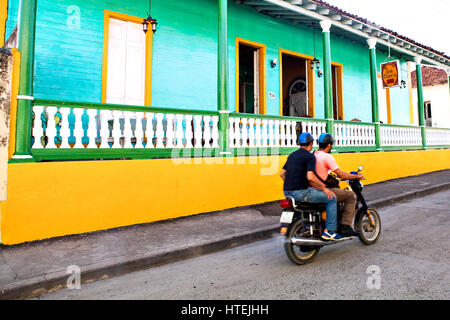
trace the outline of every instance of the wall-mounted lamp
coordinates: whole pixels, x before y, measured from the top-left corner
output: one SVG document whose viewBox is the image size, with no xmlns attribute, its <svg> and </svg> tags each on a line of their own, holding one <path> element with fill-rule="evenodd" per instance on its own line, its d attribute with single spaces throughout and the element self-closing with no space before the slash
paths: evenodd
<svg viewBox="0 0 450 320">
<path fill-rule="evenodd" d="M 277 66 L 277 59 L 273 59 L 272 61 L 271 59 L 271 67 L 274 68 Z"/>
<path fill-rule="evenodd" d="M 155 33 L 157 31 L 157 27 L 158 23 L 157 24 L 157 19 L 153 19 L 149 14 L 147 18 L 145 19 L 144 20 L 142 24 L 143 24 L 143 29 L 144 33 L 147 33 L 148 29 L 148 25 L 151 24 L 152 28 L 152 32 Z"/>
<path fill-rule="evenodd" d="M 312 71 L 314 68 L 315 63 L 316 65 L 316 67 L 319 71 L 320 67 L 320 60 L 315 58 L 314 59 L 310 61 L 310 67 Z"/>
<path fill-rule="evenodd" d="M 313 70 L 315 66 L 316 67 L 318 71 L 318 77 L 321 77 L 323 73 L 322 72 L 320 69 L 320 60 L 315 58 L 314 59 L 310 61 L 310 66 L 311 70 Z"/>
</svg>

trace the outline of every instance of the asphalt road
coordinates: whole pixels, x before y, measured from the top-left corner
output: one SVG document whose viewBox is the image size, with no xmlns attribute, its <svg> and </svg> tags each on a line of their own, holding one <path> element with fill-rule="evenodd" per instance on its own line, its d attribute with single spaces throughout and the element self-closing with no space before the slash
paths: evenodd
<svg viewBox="0 0 450 320">
<path fill-rule="evenodd" d="M 365 246 L 359 240 L 355 240 L 323 248 L 313 263 L 303 266 L 298 266 L 291 263 L 285 254 L 279 237 L 204 256 L 96 282 L 82 285 L 80 290 L 63 290 L 42 296 L 38 299 L 251 299 L 450 299 L 450 242 L 449 238 L 450 222 L 449 191 L 445 191 L 380 210 L 382 222 L 382 232 L 379 240 L 374 246 Z M 379 271 L 379 278 L 366 284 L 369 277 L 378 277 L 367 273 L 369 266 Z"/>
</svg>

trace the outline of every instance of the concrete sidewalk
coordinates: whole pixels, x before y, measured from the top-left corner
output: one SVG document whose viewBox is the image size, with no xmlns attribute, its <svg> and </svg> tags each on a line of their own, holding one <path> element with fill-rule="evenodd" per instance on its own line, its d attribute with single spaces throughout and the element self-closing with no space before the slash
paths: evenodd
<svg viewBox="0 0 450 320">
<path fill-rule="evenodd" d="M 278 229 L 281 210 L 278 202 L 276 202 L 171 220 L 92 233 L 47 240 L 9 247 L 5 246 L 0 247 L 0 299 L 20 299 L 34 297 L 66 287 L 68 276 L 67 267 L 75 265 L 81 268 L 81 279 L 83 283 L 107 278 L 229 248 L 274 236 Z M 371 205 L 379 207 L 450 188 L 450 169 L 428 174 L 389 181 L 367 186 L 364 194 Z"/>
</svg>

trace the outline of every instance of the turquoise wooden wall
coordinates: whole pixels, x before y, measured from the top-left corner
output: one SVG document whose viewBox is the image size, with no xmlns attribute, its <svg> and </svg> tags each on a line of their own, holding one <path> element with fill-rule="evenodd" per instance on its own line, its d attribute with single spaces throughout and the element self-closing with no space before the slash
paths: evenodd
<svg viewBox="0 0 450 320">
<path fill-rule="evenodd" d="M 35 83 L 35 96 L 39 98 L 94 102 L 100 102 L 101 94 L 104 9 L 142 17 L 148 12 L 148 0 L 127 1 L 123 0 L 38 0 L 36 38 Z M 158 30 L 154 38 L 152 106 L 188 109 L 217 110 L 217 31 L 218 11 L 217 0 L 198 0 L 180 1 L 152 0 L 152 15 L 159 21 Z M 267 114 L 279 115 L 279 66 L 271 68 L 270 61 L 279 58 L 279 48 L 314 56 L 314 46 L 311 28 L 292 24 L 260 14 L 250 8 L 236 4 L 229 0 L 229 109 L 235 111 L 235 37 L 262 43 L 267 46 L 267 92 L 275 92 L 276 98 L 267 98 Z M 369 55 L 368 46 L 331 36 L 332 60 L 343 64 L 343 78 L 345 119 L 350 120 L 354 118 L 371 122 Z M 409 95 L 407 89 L 391 89 L 393 121 L 399 124 L 409 124 Z M 323 118 L 323 77 L 319 78 L 315 71 L 316 118 Z M 11 0 L 7 27 L 7 37 L 17 20 L 17 0 Z M 316 29 L 315 56 L 323 61 L 321 30 Z M 80 25 L 73 25 L 73 8 L 80 8 Z M 377 51 L 378 63 L 387 58 L 385 53 Z M 403 62 L 405 75 L 407 63 Z"/>
<path fill-rule="evenodd" d="M 8 0 L 8 15 L 6 23 L 5 35 L 5 39 L 4 40 L 6 41 L 18 22 L 18 14 L 19 0 Z"/>
</svg>

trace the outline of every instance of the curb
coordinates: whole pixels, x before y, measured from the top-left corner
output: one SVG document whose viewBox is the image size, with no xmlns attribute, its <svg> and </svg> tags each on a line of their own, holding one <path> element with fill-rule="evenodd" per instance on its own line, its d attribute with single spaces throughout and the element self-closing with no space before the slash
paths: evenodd
<svg viewBox="0 0 450 320">
<path fill-rule="evenodd" d="M 240 246 L 273 237 L 279 228 L 279 223 L 253 231 L 235 235 L 216 240 L 212 240 L 207 242 L 174 250 L 164 250 L 155 254 L 143 255 L 136 257 L 117 259 L 111 262 L 91 265 L 82 269 L 81 282 L 86 283 L 118 276 L 129 273 L 163 265 L 174 262 L 192 258 Z M 68 274 L 62 272 L 37 277 L 21 281 L 13 286 L 7 287 L 0 291 L 0 300 L 24 299 L 33 298 L 65 288 L 67 284 Z M 379 200 L 368 201 L 368 205 L 380 208 L 388 206 L 393 204 L 410 200 L 415 198 L 450 189 L 450 182 L 448 182 L 425 189 L 409 192 Z"/>
</svg>

